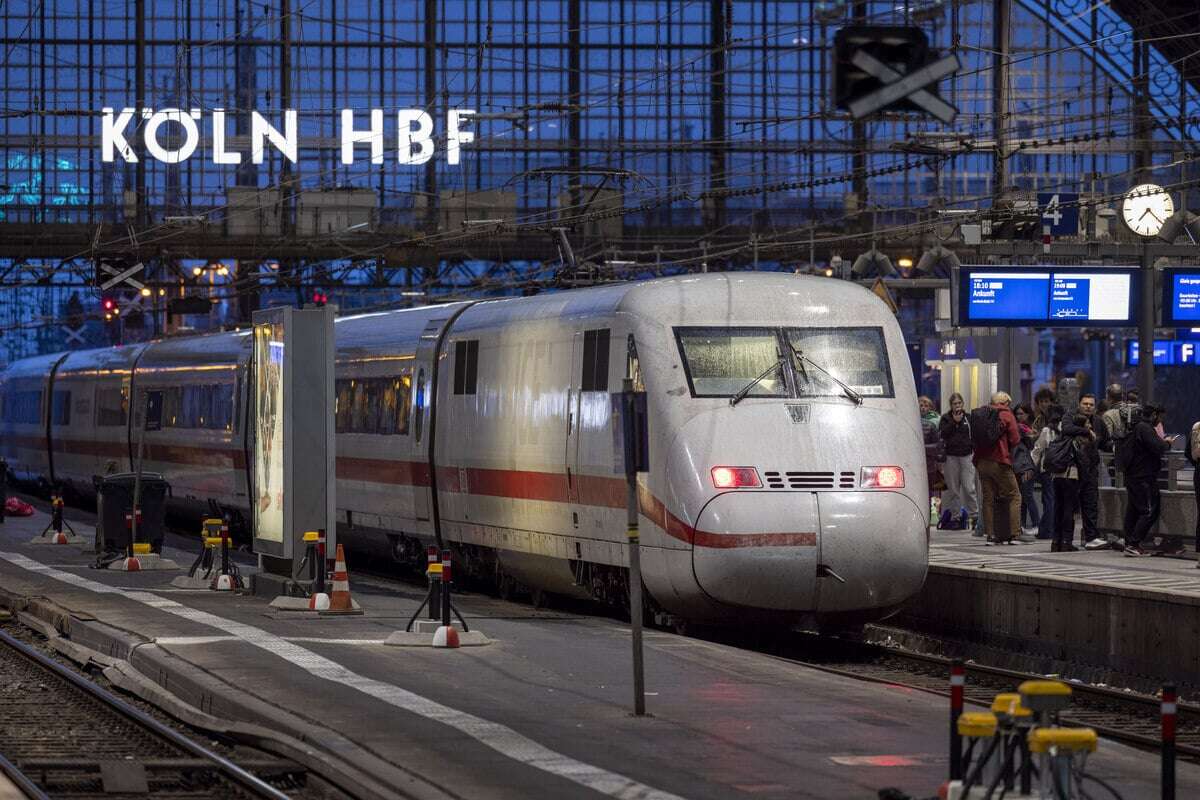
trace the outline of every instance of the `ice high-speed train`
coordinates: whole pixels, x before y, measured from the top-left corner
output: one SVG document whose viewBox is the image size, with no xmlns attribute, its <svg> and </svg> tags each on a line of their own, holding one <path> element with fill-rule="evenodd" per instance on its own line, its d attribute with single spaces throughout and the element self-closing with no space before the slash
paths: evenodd
<svg viewBox="0 0 1200 800">
<path fill-rule="evenodd" d="M 437 526 L 469 571 L 540 591 L 621 601 L 626 587 L 625 485 L 617 393 L 628 375 L 647 391 L 650 468 L 639 484 L 644 582 L 656 606 L 682 619 L 715 621 L 770 617 L 841 624 L 876 619 L 892 612 L 921 589 L 927 565 L 927 480 L 914 385 L 901 332 L 893 315 L 873 293 L 844 281 L 765 273 L 720 273 L 612 285 L 530 297 L 458 303 L 339 318 L 336 323 L 337 508 L 340 540 L 367 557 L 420 559 Z M 144 469 L 166 475 L 178 510 L 207 511 L 211 501 L 244 520 L 258 497 L 248 467 L 253 433 L 250 370 L 251 336 L 239 331 L 32 358 L 12 363 L 0 375 L 0 449 L 16 477 L 90 493 L 95 475 L 130 470 L 136 441 L 130 427 L 129 399 L 149 389 L 165 391 L 163 429 L 146 433 Z"/>
</svg>

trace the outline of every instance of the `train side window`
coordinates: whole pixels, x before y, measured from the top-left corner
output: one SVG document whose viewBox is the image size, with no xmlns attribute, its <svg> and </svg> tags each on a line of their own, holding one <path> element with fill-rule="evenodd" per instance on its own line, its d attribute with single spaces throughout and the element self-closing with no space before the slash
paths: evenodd
<svg viewBox="0 0 1200 800">
<path fill-rule="evenodd" d="M 414 432 L 416 441 L 420 443 L 423 432 L 423 422 L 425 403 L 426 390 L 424 369 L 422 367 L 418 372 L 415 389 L 414 412 L 415 417 L 414 422 Z"/>
<path fill-rule="evenodd" d="M 5 421 L 12 424 L 40 424 L 42 420 L 41 414 L 42 392 L 38 391 L 17 391 L 6 394 L 3 412 Z"/>
<path fill-rule="evenodd" d="M 412 381 L 411 373 L 406 373 L 395 379 L 396 391 L 396 412 L 395 433 L 399 435 L 408 435 L 409 431 L 410 405 L 411 401 Z"/>
<path fill-rule="evenodd" d="M 354 433 L 368 433 L 373 431 L 368 429 L 368 411 L 369 407 L 368 384 L 367 380 L 351 380 L 351 409 L 350 430 Z"/>
<path fill-rule="evenodd" d="M 188 427 L 184 418 L 182 391 L 180 387 L 171 387 L 159 390 L 163 392 L 163 407 L 162 418 L 164 427 Z M 145 405 L 145 392 L 142 392 L 140 402 Z M 142 417 L 142 412 L 138 412 L 138 418 Z"/>
<path fill-rule="evenodd" d="M 457 395 L 475 395 L 477 390 L 478 350 L 479 340 L 467 340 L 455 342 L 454 386 L 453 393 Z"/>
<path fill-rule="evenodd" d="M 123 387 L 98 388 L 96 392 L 96 426 L 101 427 L 123 426 L 127 423 L 128 389 Z"/>
<path fill-rule="evenodd" d="M 350 433 L 352 395 L 351 381 L 346 379 L 336 381 L 335 388 L 335 427 L 337 433 Z"/>
<path fill-rule="evenodd" d="M 581 391 L 608 392 L 608 374 L 610 347 L 610 331 L 606 329 L 584 331 L 583 372 L 581 380 Z"/>
<path fill-rule="evenodd" d="M 71 392 L 68 390 L 55 390 L 52 395 L 52 424 L 58 426 L 66 426 L 70 424 L 71 398 Z"/>
<path fill-rule="evenodd" d="M 378 386 L 377 393 L 375 432 L 381 435 L 390 435 L 395 433 L 397 392 L 398 381 L 394 379 L 385 378 L 374 381 Z"/>
</svg>

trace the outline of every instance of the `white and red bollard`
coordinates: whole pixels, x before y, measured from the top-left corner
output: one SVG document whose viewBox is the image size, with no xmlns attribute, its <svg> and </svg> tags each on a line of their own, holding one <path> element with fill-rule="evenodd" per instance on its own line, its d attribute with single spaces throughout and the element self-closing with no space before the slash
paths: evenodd
<svg viewBox="0 0 1200 800">
<path fill-rule="evenodd" d="M 451 619 L 450 585 L 451 577 L 451 551 L 443 550 L 441 554 L 441 613 L 442 623 L 433 636 L 432 646 L 436 648 L 458 648 L 460 644 L 458 632 L 453 625 Z"/>
</svg>

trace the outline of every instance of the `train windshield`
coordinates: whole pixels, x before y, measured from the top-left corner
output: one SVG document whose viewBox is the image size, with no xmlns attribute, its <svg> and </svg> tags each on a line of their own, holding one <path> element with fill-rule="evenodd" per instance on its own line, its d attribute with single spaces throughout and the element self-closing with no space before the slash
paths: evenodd
<svg viewBox="0 0 1200 800">
<path fill-rule="evenodd" d="M 843 384 L 855 394 L 867 397 L 894 397 L 894 391 L 882 329 L 874 327 L 829 328 L 719 327 L 682 327 L 675 330 L 692 394 L 696 397 L 732 397 L 764 373 L 770 373 L 747 391 L 749 397 L 809 397 L 846 395 Z M 769 372 L 774 365 L 780 365 L 777 371 Z"/>
<path fill-rule="evenodd" d="M 892 397 L 894 393 L 882 332 L 879 328 L 790 328 L 785 331 L 791 349 L 804 357 L 803 361 L 798 358 L 795 370 L 797 396 L 804 397 L 842 394 L 843 389 L 831 376 L 839 380 L 856 393 L 863 396 Z M 819 365 L 820 369 L 804 368 L 804 361 Z"/>
<path fill-rule="evenodd" d="M 681 328 L 677 333 L 694 396 L 731 396 L 742 390 L 757 377 L 780 362 L 782 350 L 777 331 L 770 328 Z M 748 392 L 746 396 L 789 396 L 790 391 L 786 381 L 786 371 L 781 365 L 779 370 L 757 382 Z"/>
</svg>

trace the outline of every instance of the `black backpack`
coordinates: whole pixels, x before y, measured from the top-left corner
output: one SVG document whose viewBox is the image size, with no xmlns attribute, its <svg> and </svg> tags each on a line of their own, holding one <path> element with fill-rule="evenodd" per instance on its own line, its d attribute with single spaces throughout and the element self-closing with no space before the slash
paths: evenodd
<svg viewBox="0 0 1200 800">
<path fill-rule="evenodd" d="M 1004 426 L 1001 419 L 999 409 L 992 406 L 984 406 L 972 410 L 970 416 L 970 427 L 972 442 L 976 450 L 988 449 L 995 445 L 1004 434 Z"/>
<path fill-rule="evenodd" d="M 1072 437 L 1056 434 L 1055 438 L 1050 441 L 1043 455 L 1042 466 L 1044 471 L 1054 474 L 1065 473 L 1075 462 L 1075 443 Z"/>
<path fill-rule="evenodd" d="M 1114 454 L 1114 464 L 1117 470 L 1123 473 L 1127 471 L 1133 461 L 1138 442 L 1130 429 L 1130 433 L 1116 442 Z"/>
</svg>

